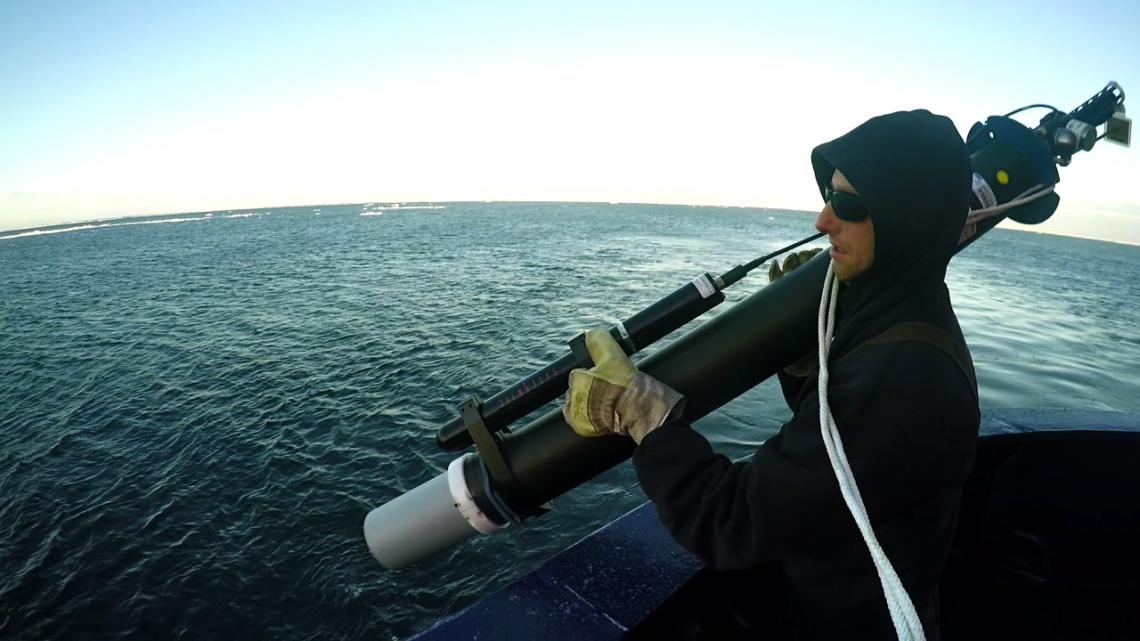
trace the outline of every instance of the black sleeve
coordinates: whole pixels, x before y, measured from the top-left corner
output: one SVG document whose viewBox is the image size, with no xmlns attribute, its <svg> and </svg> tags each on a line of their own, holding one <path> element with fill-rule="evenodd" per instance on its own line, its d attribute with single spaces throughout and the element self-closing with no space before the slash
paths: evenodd
<svg viewBox="0 0 1140 641">
<path fill-rule="evenodd" d="M 684 422 L 673 422 L 650 433 L 634 453 L 634 462 L 642 487 L 653 502 L 663 523 L 681 545 L 717 569 L 741 569 L 751 567 L 778 557 L 810 521 L 818 524 L 820 532 L 837 527 L 843 504 L 830 468 L 818 462 L 799 461 L 785 455 L 780 446 L 786 435 L 783 431 L 765 443 L 749 462 L 730 462 L 726 457 L 713 453 L 707 440 Z M 816 515 L 828 517 L 829 523 L 819 520 Z"/>
<path fill-rule="evenodd" d="M 712 451 L 708 441 L 683 421 L 673 421 L 648 434 L 632 457 L 641 485 L 654 504 L 663 523 L 679 543 L 717 569 L 749 568 L 793 551 L 810 549 L 831 537 L 858 536 L 857 529 L 840 492 L 819 430 L 818 393 L 806 389 L 792 418 L 777 435 L 763 444 L 750 461 L 733 463 Z M 906 350 L 918 355 L 896 360 L 893 349 L 880 349 L 854 355 L 833 366 L 829 400 L 859 487 L 872 518 L 885 517 L 945 488 L 945 482 L 960 482 L 968 470 L 977 431 L 977 405 L 954 364 L 940 352 L 928 349 Z"/>
</svg>

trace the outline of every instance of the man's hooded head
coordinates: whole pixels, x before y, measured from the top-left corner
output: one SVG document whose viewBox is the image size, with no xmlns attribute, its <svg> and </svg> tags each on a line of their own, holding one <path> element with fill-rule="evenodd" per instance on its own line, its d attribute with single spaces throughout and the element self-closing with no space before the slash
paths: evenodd
<svg viewBox="0 0 1140 641">
<path fill-rule="evenodd" d="M 843 136 L 814 148 L 811 158 L 821 196 L 830 184 L 834 170 L 840 170 L 865 201 L 875 228 L 875 257 L 867 276 L 948 262 L 958 242 L 968 210 L 972 171 L 965 145 L 949 118 L 918 110 L 874 117 Z"/>
<path fill-rule="evenodd" d="M 830 186 L 835 170 L 839 170 L 864 201 L 874 228 L 874 255 L 870 267 L 848 283 L 844 316 L 862 318 L 857 324 L 869 329 L 883 325 L 892 315 L 889 310 L 904 304 L 916 293 L 936 286 L 944 291 L 945 268 L 956 248 L 968 213 L 972 170 L 966 147 L 950 119 L 923 110 L 898 112 L 872 118 L 848 133 L 813 149 L 811 159 L 821 196 Z"/>
</svg>

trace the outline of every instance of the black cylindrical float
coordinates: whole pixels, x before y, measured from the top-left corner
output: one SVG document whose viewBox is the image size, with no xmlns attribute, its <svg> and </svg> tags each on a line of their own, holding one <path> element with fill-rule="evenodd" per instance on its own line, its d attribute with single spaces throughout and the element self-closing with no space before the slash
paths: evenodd
<svg viewBox="0 0 1140 641">
<path fill-rule="evenodd" d="M 452 462 L 448 472 L 371 511 L 365 521 L 365 537 L 374 557 L 389 568 L 403 567 L 480 532 L 489 532 L 493 524 L 502 524 L 536 512 L 533 508 L 576 487 L 630 457 L 634 441 L 620 435 L 588 439 L 577 436 L 565 422 L 560 411 L 555 409 L 512 433 L 497 435 L 499 449 L 514 476 L 509 488 L 497 488 L 480 455 L 470 453 Z M 691 420 L 703 417 L 815 347 L 814 314 L 829 258 L 822 254 L 639 363 L 638 367 L 688 396 L 683 416 Z M 446 518 L 447 509 L 459 509 L 461 516 Z M 414 507 L 423 502 L 422 516 Z"/>
</svg>

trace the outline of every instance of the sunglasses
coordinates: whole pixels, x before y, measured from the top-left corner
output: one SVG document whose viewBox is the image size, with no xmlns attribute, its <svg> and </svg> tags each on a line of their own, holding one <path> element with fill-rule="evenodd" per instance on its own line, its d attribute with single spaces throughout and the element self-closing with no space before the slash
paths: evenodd
<svg viewBox="0 0 1140 641">
<path fill-rule="evenodd" d="M 866 219 L 869 214 L 866 204 L 859 196 L 827 186 L 824 191 L 824 201 L 829 203 L 838 218 L 848 222 L 859 222 Z"/>
</svg>

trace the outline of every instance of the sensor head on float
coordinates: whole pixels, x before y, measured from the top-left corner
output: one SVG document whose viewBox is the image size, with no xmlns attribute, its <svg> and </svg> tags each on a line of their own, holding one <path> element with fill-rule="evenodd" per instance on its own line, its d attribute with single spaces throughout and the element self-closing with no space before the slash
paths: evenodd
<svg viewBox="0 0 1140 641">
<path fill-rule="evenodd" d="M 1048 187 L 1059 182 L 1059 175 L 1050 149 L 1040 136 L 1020 123 L 1005 116 L 992 116 L 983 123 L 975 123 L 967 138 L 967 147 L 975 174 L 974 185 L 975 197 L 970 205 L 973 210 L 991 206 L 987 201 L 1003 203 L 1012 201 L 1037 185 Z M 1049 218 L 1054 213 L 1060 198 L 1054 193 L 1009 210 L 1007 217 L 1024 224 L 1037 224 Z"/>
</svg>

